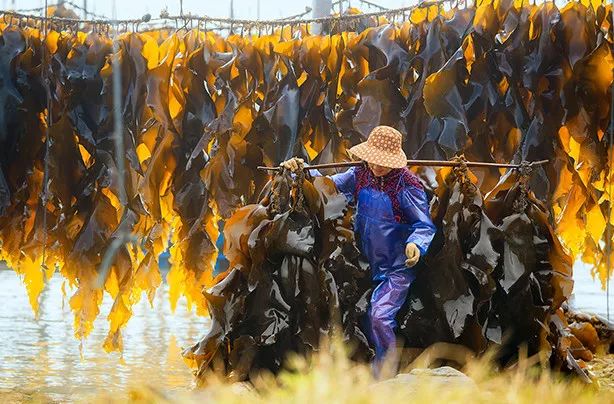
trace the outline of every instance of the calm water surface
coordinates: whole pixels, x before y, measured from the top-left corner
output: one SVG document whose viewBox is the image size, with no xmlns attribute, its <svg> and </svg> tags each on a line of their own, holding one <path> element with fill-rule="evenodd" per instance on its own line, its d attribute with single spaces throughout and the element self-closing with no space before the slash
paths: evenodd
<svg viewBox="0 0 614 404">
<path fill-rule="evenodd" d="M 17 393 L 26 398 L 43 390 L 45 398 L 57 401 L 87 400 L 88 396 L 103 392 L 124 392 L 128 386 L 146 384 L 153 385 L 165 391 L 184 390 L 193 388 L 193 377 L 181 357 L 181 349 L 196 342 L 208 330 L 209 320 L 188 312 L 182 299 L 174 315 L 170 310 L 167 283 L 159 289 L 152 309 L 145 297 L 134 307 L 134 314 L 123 333 L 124 341 L 123 359 L 118 353 L 106 354 L 101 346 L 108 328 L 106 317 L 112 303 L 109 296 L 105 296 L 100 315 L 90 336 L 84 343 L 82 358 L 79 349 L 79 342 L 73 336 L 73 316 L 61 291 L 62 280 L 56 273 L 41 297 L 40 317 L 36 320 L 30 308 L 25 288 L 16 274 L 8 269 L 0 269 L 0 373 L 0 393 Z M 571 301 L 572 305 L 579 309 L 606 316 L 606 294 L 591 277 L 588 268 L 578 265 L 575 269 L 575 294 Z M 614 310 L 614 299 L 610 296 L 610 307 Z"/>
<path fill-rule="evenodd" d="M 51 279 L 41 297 L 39 320 L 35 319 L 29 304 L 25 288 L 16 274 L 12 270 L 0 269 L 0 393 L 23 393 L 24 397 L 42 390 L 46 399 L 61 401 L 86 400 L 88 396 L 103 392 L 124 391 L 127 387 L 146 383 L 168 391 L 189 389 L 193 387 L 193 377 L 181 357 L 181 349 L 196 342 L 208 330 L 209 320 L 186 311 L 185 301 L 181 299 L 175 314 L 171 312 L 168 297 L 168 285 L 159 288 L 152 309 L 145 295 L 134 308 L 134 313 L 123 333 L 124 349 L 123 358 L 117 353 L 107 354 L 101 346 L 108 330 L 106 316 L 113 302 L 109 296 L 105 296 L 99 317 L 89 338 L 84 341 L 82 358 L 79 349 L 79 341 L 73 337 L 73 315 L 68 304 L 68 298 L 64 298 L 61 291 L 62 279 L 57 274 Z"/>
<path fill-rule="evenodd" d="M 590 267 L 582 263 L 578 262 L 574 266 L 574 293 L 570 300 L 571 305 L 581 311 L 596 314 L 607 320 L 607 302 L 609 298 L 609 321 L 614 323 L 614 280 L 612 275 L 610 281 L 610 292 L 608 297 L 606 290 L 601 288 L 601 282 L 597 279 L 593 279 L 590 274 Z"/>
</svg>

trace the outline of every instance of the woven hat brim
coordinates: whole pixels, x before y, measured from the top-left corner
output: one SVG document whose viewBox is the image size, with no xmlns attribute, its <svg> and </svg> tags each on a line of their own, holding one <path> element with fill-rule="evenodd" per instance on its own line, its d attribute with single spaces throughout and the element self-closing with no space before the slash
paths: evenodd
<svg viewBox="0 0 614 404">
<path fill-rule="evenodd" d="M 389 168 L 402 168 L 407 166 L 407 158 L 405 154 L 402 150 L 398 153 L 388 153 L 370 146 L 366 141 L 350 148 L 349 152 L 360 159 L 370 163 Z"/>
</svg>

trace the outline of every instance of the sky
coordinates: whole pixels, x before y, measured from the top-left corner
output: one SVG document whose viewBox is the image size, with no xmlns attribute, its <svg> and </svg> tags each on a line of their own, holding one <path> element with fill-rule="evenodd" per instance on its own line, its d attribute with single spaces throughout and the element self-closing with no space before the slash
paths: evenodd
<svg viewBox="0 0 614 404">
<path fill-rule="evenodd" d="M 167 8 L 171 15 L 179 15 L 179 0 L 116 0 L 117 18 L 122 19 L 138 18 L 147 13 L 155 17 L 159 16 L 161 10 Z M 260 0 L 260 19 L 271 19 L 290 16 L 304 12 L 306 6 L 312 7 L 312 0 Z M 230 13 L 230 0 L 183 0 L 184 13 L 190 13 L 200 15 L 207 15 L 213 17 L 228 17 Z M 257 0 L 234 0 L 234 6 L 235 18 L 257 19 Z M 4 10 L 11 9 L 15 10 L 36 8 L 44 5 L 44 0 L 0 0 L 0 5 Z M 114 0 L 86 0 L 89 11 L 111 17 L 113 9 Z M 372 0 L 370 1 L 387 8 L 397 8 L 415 4 L 418 0 Z M 367 11 L 376 11 L 378 10 L 360 6 L 360 0 L 351 0 L 349 4 Z M 83 0 L 74 0 L 76 4 L 83 5 Z M 49 4 L 57 3 L 57 0 L 48 0 Z"/>
</svg>

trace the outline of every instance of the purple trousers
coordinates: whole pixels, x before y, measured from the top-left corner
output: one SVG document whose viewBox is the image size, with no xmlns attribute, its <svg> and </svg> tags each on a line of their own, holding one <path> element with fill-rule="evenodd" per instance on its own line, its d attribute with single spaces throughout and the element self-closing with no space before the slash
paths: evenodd
<svg viewBox="0 0 614 404">
<path fill-rule="evenodd" d="M 396 338 L 395 331 L 397 327 L 396 316 L 407 297 L 410 285 L 416 279 L 415 270 L 403 266 L 402 268 L 380 271 L 376 270 L 373 274 L 374 289 L 372 295 L 367 319 L 371 342 L 375 346 L 376 354 L 376 365 L 379 365 L 383 360 L 396 346 Z"/>
</svg>

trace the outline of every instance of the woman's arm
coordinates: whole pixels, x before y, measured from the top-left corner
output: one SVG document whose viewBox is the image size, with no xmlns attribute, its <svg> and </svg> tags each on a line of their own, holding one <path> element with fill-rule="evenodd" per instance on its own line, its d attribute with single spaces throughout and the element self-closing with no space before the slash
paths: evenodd
<svg viewBox="0 0 614 404">
<path fill-rule="evenodd" d="M 356 183 L 355 178 L 355 167 L 352 167 L 344 172 L 335 174 L 329 177 L 332 179 L 336 186 L 337 190 L 345 195 L 349 202 L 353 200 Z M 280 166 L 292 171 L 294 177 L 294 173 L 308 166 L 303 159 L 294 157 L 281 163 Z M 317 169 L 308 169 L 309 173 L 313 176 L 323 176 Z"/>
<path fill-rule="evenodd" d="M 352 167 L 345 171 L 346 172 L 339 173 L 329 176 L 335 184 L 338 191 L 344 194 L 348 200 L 348 201 L 352 202 L 354 197 L 354 192 L 356 184 L 355 177 L 355 167 Z M 312 176 L 323 176 L 317 169 L 311 169 L 307 171 L 309 171 Z"/>
<path fill-rule="evenodd" d="M 436 232 L 436 228 L 433 223 L 430 215 L 428 201 L 424 190 L 415 186 L 406 186 L 402 191 L 400 198 L 402 212 L 412 227 L 412 231 L 405 243 L 414 243 L 420 251 L 420 255 L 424 256 Z"/>
</svg>

